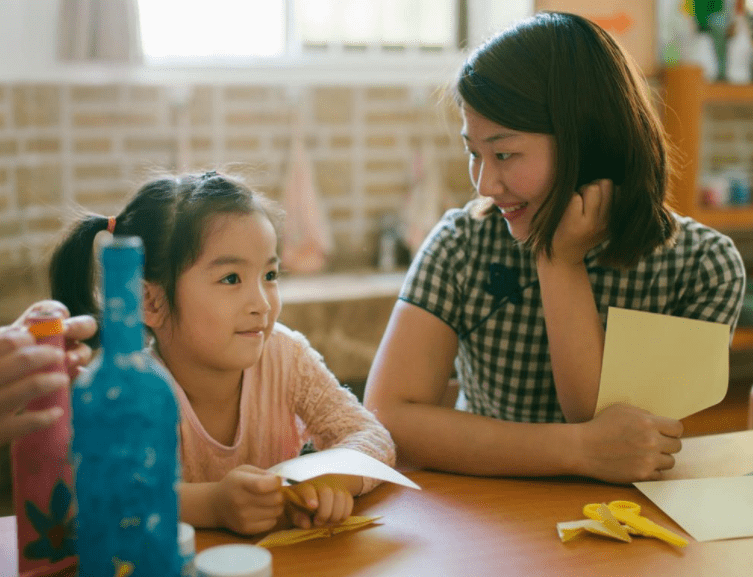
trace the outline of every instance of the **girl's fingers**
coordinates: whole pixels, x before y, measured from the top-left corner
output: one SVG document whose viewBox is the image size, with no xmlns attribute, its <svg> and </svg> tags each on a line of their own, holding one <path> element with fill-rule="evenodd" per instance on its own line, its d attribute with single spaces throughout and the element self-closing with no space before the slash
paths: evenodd
<svg viewBox="0 0 753 577">
<path fill-rule="evenodd" d="M 26 412 L 15 415 L 7 415 L 0 418 L 0 446 L 13 440 L 24 436 L 32 432 L 48 427 L 60 418 L 63 414 L 63 409 L 59 407 L 54 407 L 42 411 Z"/>
<path fill-rule="evenodd" d="M 331 521 L 334 501 L 334 492 L 329 486 L 324 485 L 319 487 L 318 493 L 319 505 L 314 520 L 314 524 L 317 526 L 321 526 Z"/>
<path fill-rule="evenodd" d="M 302 529 L 307 529 L 311 528 L 311 519 L 309 514 L 301 510 L 296 507 L 291 505 L 289 511 L 289 517 L 293 525 Z"/>
<path fill-rule="evenodd" d="M 309 483 L 303 482 L 287 488 L 298 495 L 300 506 L 310 511 L 316 511 L 320 506 L 320 501 L 316 487 Z"/>
<path fill-rule="evenodd" d="M 334 496 L 333 507 L 330 522 L 335 523 L 340 523 L 346 519 L 350 514 L 352 510 L 353 502 L 352 496 L 348 493 L 339 490 Z"/>
</svg>

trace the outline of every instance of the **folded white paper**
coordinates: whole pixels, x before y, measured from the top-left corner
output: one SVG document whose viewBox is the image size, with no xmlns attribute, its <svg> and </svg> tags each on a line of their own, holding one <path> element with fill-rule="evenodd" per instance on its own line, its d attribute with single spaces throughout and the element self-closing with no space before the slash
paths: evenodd
<svg viewBox="0 0 753 577">
<path fill-rule="evenodd" d="M 278 464 L 268 469 L 269 472 L 281 477 L 299 482 L 323 475 L 330 474 L 341 474 L 361 476 L 378 479 L 421 490 L 419 486 L 399 472 L 378 460 L 356 450 L 345 448 L 333 448 L 297 457 Z"/>
</svg>

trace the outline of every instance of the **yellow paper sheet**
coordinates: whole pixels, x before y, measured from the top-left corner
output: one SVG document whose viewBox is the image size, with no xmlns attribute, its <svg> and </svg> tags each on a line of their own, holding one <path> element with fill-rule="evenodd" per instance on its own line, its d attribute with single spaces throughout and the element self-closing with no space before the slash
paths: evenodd
<svg viewBox="0 0 753 577">
<path fill-rule="evenodd" d="M 267 548 L 276 546 L 289 545 L 313 539 L 324 538 L 340 533 L 348 531 L 352 531 L 372 524 L 382 516 L 367 517 L 349 516 L 342 524 L 332 527 L 320 527 L 308 529 L 294 529 L 278 531 L 270 534 L 256 544 Z"/>
<path fill-rule="evenodd" d="M 616 403 L 623 402 L 645 409 L 657 415 L 680 419 L 720 402 L 726 394 L 728 382 L 729 348 L 729 325 L 611 307 L 609 308 L 601 377 L 596 412 Z"/>
<path fill-rule="evenodd" d="M 753 476 L 741 476 L 643 482 L 637 482 L 633 484 L 697 541 L 706 541 L 746 537 L 753 537 Z"/>
<path fill-rule="evenodd" d="M 354 475 L 379 479 L 421 490 L 418 485 L 394 469 L 376 459 L 358 451 L 346 448 L 333 448 L 297 457 L 278 464 L 267 470 L 272 473 L 283 478 L 301 482 L 319 476 L 327 474 L 339 474 Z"/>
</svg>

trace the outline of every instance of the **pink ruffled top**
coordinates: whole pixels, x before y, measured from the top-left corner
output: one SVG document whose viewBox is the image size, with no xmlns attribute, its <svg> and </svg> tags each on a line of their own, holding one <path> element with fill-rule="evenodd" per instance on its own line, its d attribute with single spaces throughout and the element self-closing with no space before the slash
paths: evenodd
<svg viewBox="0 0 753 577">
<path fill-rule="evenodd" d="M 181 409 L 180 435 L 181 439 L 182 477 L 184 482 L 212 482 L 221 480 L 229 471 L 240 465 L 248 464 L 264 469 L 298 455 L 305 442 L 311 438 L 316 449 L 346 447 L 363 452 L 391 466 L 395 465 L 395 446 L 388 432 L 348 389 L 343 387 L 325 365 L 322 356 L 312 348 L 303 335 L 278 323 L 273 330 L 258 363 L 244 370 L 241 393 L 239 423 L 232 446 L 221 444 L 208 434 L 199 420 L 182 388 L 172 381 Z M 365 477 L 362 493 L 368 492 L 380 483 L 376 480 Z"/>
</svg>

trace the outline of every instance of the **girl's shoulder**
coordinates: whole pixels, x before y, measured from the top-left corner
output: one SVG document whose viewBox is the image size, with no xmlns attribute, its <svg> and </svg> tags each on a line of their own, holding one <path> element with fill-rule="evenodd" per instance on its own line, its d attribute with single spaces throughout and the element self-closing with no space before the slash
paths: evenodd
<svg viewBox="0 0 753 577">
<path fill-rule="evenodd" d="M 290 328 L 280 322 L 276 322 L 271 332 L 267 346 L 275 349 L 284 350 L 299 351 L 305 348 L 312 348 L 307 338 L 300 332 Z"/>
<path fill-rule="evenodd" d="M 263 365 L 273 372 L 287 376 L 296 387 L 301 384 L 301 378 L 305 381 L 316 381 L 324 374 L 329 372 L 323 357 L 309 342 L 303 334 L 278 322 L 274 326 L 269 339 L 265 347 Z"/>
<path fill-rule="evenodd" d="M 284 363 L 290 363 L 299 367 L 303 364 L 318 364 L 324 362 L 322 356 L 310 343 L 307 337 L 297 330 L 292 329 L 281 323 L 276 322 L 265 347 L 265 355 L 268 357 L 275 357 Z"/>
</svg>

